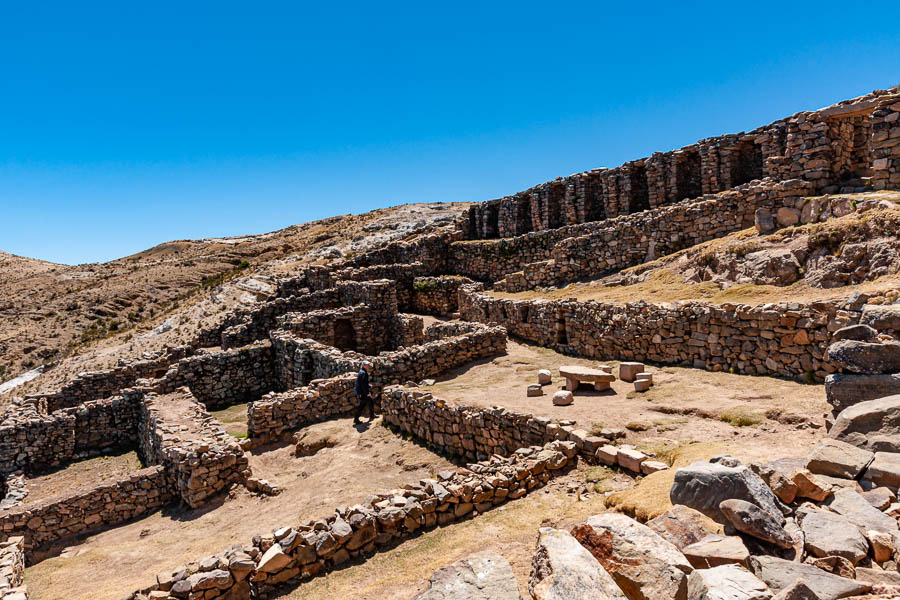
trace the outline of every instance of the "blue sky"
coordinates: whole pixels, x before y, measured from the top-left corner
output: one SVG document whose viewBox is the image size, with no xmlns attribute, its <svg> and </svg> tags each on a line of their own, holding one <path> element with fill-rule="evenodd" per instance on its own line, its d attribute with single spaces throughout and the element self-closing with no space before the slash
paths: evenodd
<svg viewBox="0 0 900 600">
<path fill-rule="evenodd" d="M 0 0 L 0 250 L 68 264 L 105 260 L 127 255 L 170 239 L 257 233 L 327 216 L 419 201 L 480 201 L 509 194 L 554 177 L 672 149 L 708 136 L 751 129 L 786 115 L 900 83 L 900 7 L 895 3 L 862 3 L 851 11 L 845 2 L 789 6 L 785 3 L 483 3 L 186 3 L 31 3 Z"/>
</svg>

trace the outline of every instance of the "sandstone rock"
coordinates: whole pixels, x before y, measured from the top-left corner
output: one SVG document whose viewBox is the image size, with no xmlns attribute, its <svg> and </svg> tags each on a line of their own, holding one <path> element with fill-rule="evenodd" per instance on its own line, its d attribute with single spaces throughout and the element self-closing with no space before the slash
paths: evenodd
<svg viewBox="0 0 900 600">
<path fill-rule="evenodd" d="M 830 344 L 826 353 L 826 360 L 843 369 L 855 373 L 871 374 L 884 373 L 895 373 L 900 372 L 900 343 L 895 342 L 887 343 L 875 343 L 852 340 L 844 340 Z"/>
<path fill-rule="evenodd" d="M 665 512 L 647 522 L 646 525 L 663 538 L 680 549 L 699 542 L 708 536 L 722 533 L 722 527 L 703 513 L 683 505 L 677 504 Z"/>
<path fill-rule="evenodd" d="M 805 467 L 814 474 L 821 474 L 850 479 L 855 479 L 872 460 L 874 456 L 872 453 L 842 441 L 826 438 L 816 445 L 811 452 Z"/>
<path fill-rule="evenodd" d="M 892 534 L 898 531 L 898 525 L 896 520 L 872 506 L 857 492 L 847 489 L 836 490 L 827 503 L 828 507 L 835 512 L 843 516 L 849 521 L 864 531 L 872 530 L 881 531 Z"/>
<path fill-rule="evenodd" d="M 544 385 L 548 385 L 552 383 L 552 375 L 550 370 L 544 369 L 538 370 L 538 384 L 543 386 Z"/>
<path fill-rule="evenodd" d="M 890 571 L 878 569 L 858 567 L 855 571 L 857 580 L 873 586 L 880 585 L 885 585 L 900 586 L 900 574 L 896 571 Z"/>
<path fill-rule="evenodd" d="M 579 384 L 583 382 L 592 384 L 595 390 L 599 391 L 608 390 L 611 383 L 615 380 L 614 376 L 600 369 L 595 369 L 578 365 L 560 366 L 559 371 L 560 375 L 566 379 L 566 389 L 574 393 L 578 388 Z"/>
<path fill-rule="evenodd" d="M 648 527 L 622 514 L 608 513 L 590 517 L 585 525 L 576 527 L 572 533 L 601 563 L 629 599 L 650 600 L 656 598 L 672 598 L 676 600 L 685 600 L 687 592 L 687 575 L 694 569 L 676 547 L 659 536 Z"/>
<path fill-rule="evenodd" d="M 667 470 L 669 469 L 669 466 L 665 463 L 659 461 L 645 460 L 640 465 L 640 470 L 642 474 L 647 475 L 657 472 Z"/>
<path fill-rule="evenodd" d="M 889 305 L 876 305 L 863 305 L 860 323 L 868 325 L 879 331 L 891 330 L 895 332 L 900 331 L 900 308 L 897 304 Z"/>
<path fill-rule="evenodd" d="M 800 212 L 796 209 L 788 207 L 780 207 L 776 214 L 776 219 L 779 225 L 783 227 L 796 225 L 800 219 Z"/>
<path fill-rule="evenodd" d="M 826 482 L 823 477 L 817 476 L 811 473 L 806 469 L 800 469 L 793 474 L 792 481 L 797 487 L 796 497 L 801 498 L 806 498 L 820 502 L 825 500 L 831 493 L 831 485 Z"/>
<path fill-rule="evenodd" d="M 416 600 L 520 600 L 518 586 L 512 569 L 506 559 L 494 552 L 480 552 L 469 556 L 450 565 L 437 570 L 430 579 L 428 589 L 414 597 Z"/>
<path fill-rule="evenodd" d="M 776 230 L 775 220 L 771 212 L 766 208 L 757 208 L 754 214 L 754 220 L 755 226 L 759 234 L 764 235 L 771 233 Z"/>
<path fill-rule="evenodd" d="M 624 447 L 619 447 L 617 455 L 617 462 L 620 467 L 636 473 L 641 473 L 641 465 L 647 458 L 647 456 L 641 452 L 636 450 Z"/>
<path fill-rule="evenodd" d="M 765 285 L 786 286 L 800 279 L 800 264 L 793 252 L 789 249 L 775 248 L 750 253 L 744 256 L 742 269 L 757 285 Z"/>
<path fill-rule="evenodd" d="M 773 596 L 767 585 L 746 569 L 737 565 L 724 565 L 708 569 L 699 569 L 692 572 L 689 577 L 688 584 L 688 600 L 770 600 Z"/>
<path fill-rule="evenodd" d="M 619 366 L 619 379 L 626 382 L 633 382 L 635 379 L 637 374 L 645 370 L 644 364 L 639 362 L 622 362 Z"/>
<path fill-rule="evenodd" d="M 529 587 L 532 597 L 536 600 L 562 600 L 588 598 L 624 600 L 626 597 L 610 575 L 592 554 L 566 531 L 549 528 L 540 528 L 536 551 L 533 558 Z"/>
<path fill-rule="evenodd" d="M 784 520 L 780 514 L 776 517 L 751 503 L 740 499 L 729 499 L 721 502 L 719 507 L 721 512 L 734 528 L 743 533 L 774 544 L 783 548 L 791 548 L 793 543 L 791 537 L 782 527 Z"/>
<path fill-rule="evenodd" d="M 892 452 L 876 452 L 873 460 L 864 473 L 862 479 L 878 486 L 888 486 L 892 488 L 896 488 L 900 487 L 900 453 Z"/>
<path fill-rule="evenodd" d="M 868 501 L 871 505 L 879 510 L 884 511 L 897 499 L 895 494 L 889 489 L 885 487 L 877 487 L 875 488 L 861 493 L 862 497 Z"/>
<path fill-rule="evenodd" d="M 773 600 L 822 600 L 807 584 L 805 580 L 799 579 L 773 596 Z"/>
<path fill-rule="evenodd" d="M 762 465 L 758 463 L 751 463 L 750 467 L 755 473 L 761 477 L 777 497 L 783 502 L 788 504 L 793 502 L 799 489 L 795 483 L 794 483 L 778 470 L 769 465 Z"/>
<path fill-rule="evenodd" d="M 695 569 L 706 569 L 727 564 L 745 564 L 750 555 L 748 550 L 739 536 L 708 535 L 699 541 L 682 548 L 682 552 Z"/>
<path fill-rule="evenodd" d="M 608 445 L 604 445 L 596 450 L 595 457 L 603 464 L 609 466 L 613 466 L 618 464 L 618 454 L 619 450 L 616 446 Z"/>
<path fill-rule="evenodd" d="M 828 433 L 828 437 L 850 443 L 858 447 L 876 451 L 900 452 L 900 394 L 859 403 L 841 411 Z"/>
<path fill-rule="evenodd" d="M 818 558 L 810 556 L 804 562 L 830 573 L 850 579 L 855 579 L 855 569 L 852 563 L 847 558 L 840 556 L 832 555 L 830 556 Z"/>
<path fill-rule="evenodd" d="M 866 537 L 872 549 L 872 554 L 875 562 L 880 563 L 891 560 L 896 552 L 897 546 L 897 542 L 894 536 L 888 533 L 879 531 L 870 530 L 866 532 Z"/>
<path fill-rule="evenodd" d="M 900 394 L 900 374 L 878 374 L 872 375 L 835 373 L 827 376 L 825 381 L 826 399 L 836 413 L 858 403 L 894 395 Z"/>
<path fill-rule="evenodd" d="M 263 555 L 257 566 L 257 571 L 270 574 L 276 573 L 282 570 L 291 562 L 291 558 L 285 554 L 279 544 L 273 544 Z"/>
<path fill-rule="evenodd" d="M 687 467 L 678 469 L 675 474 L 674 482 L 670 490 L 670 499 L 673 504 L 682 504 L 700 511 L 719 523 L 728 522 L 718 506 L 722 501 L 734 498 L 745 500 L 756 505 L 778 519 L 782 516 L 780 503 L 771 490 L 761 478 L 744 465 L 733 467 L 707 462 L 696 462 Z"/>
<path fill-rule="evenodd" d="M 779 591 L 787 588 L 796 581 L 802 579 L 813 593 L 821 600 L 836 600 L 864 593 L 871 589 L 871 585 L 841 577 L 826 572 L 814 566 L 790 561 L 770 556 L 759 556 L 750 558 L 754 573 L 774 591 Z"/>
<path fill-rule="evenodd" d="M 642 373 L 638 373 L 635 377 L 636 381 L 639 380 L 643 380 L 645 379 L 649 381 L 652 386 L 653 384 L 653 374 L 650 372 L 640 372 Z"/>
<path fill-rule="evenodd" d="M 878 332 L 873 328 L 867 325 L 861 324 L 856 324 L 839 329 L 832 334 L 831 343 L 844 340 L 851 340 L 867 342 L 874 342 L 877 338 Z"/>
<path fill-rule="evenodd" d="M 860 532 L 858 527 L 840 515 L 822 510 L 814 510 L 806 511 L 800 510 L 798 514 L 798 520 L 805 537 L 805 548 L 811 554 L 817 557 L 823 557 L 832 555 L 845 557 L 855 565 L 866 556 L 868 549 L 868 543 Z"/>
<path fill-rule="evenodd" d="M 571 405 L 574 401 L 574 397 L 571 391 L 561 390 L 554 393 L 552 400 L 553 404 L 559 406 L 564 406 Z"/>
<path fill-rule="evenodd" d="M 541 385 L 537 384 L 528 385 L 526 393 L 527 397 L 534 397 L 543 396 L 543 390 Z"/>
</svg>

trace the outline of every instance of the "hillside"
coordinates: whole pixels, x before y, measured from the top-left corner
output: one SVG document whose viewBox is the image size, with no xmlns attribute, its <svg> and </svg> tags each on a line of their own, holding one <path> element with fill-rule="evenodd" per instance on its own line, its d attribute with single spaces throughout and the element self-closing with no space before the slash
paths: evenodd
<svg viewBox="0 0 900 600">
<path fill-rule="evenodd" d="M 219 313 L 256 300 L 270 290 L 265 278 L 288 273 L 299 265 L 321 263 L 362 252 L 382 242 L 410 237 L 451 222 L 464 209 L 465 204 L 419 204 L 380 209 L 359 215 L 343 215 L 292 226 L 274 232 L 238 237 L 170 241 L 130 256 L 108 262 L 67 266 L 0 253 L 0 383 L 35 368 L 69 358 L 73 368 L 53 368 L 39 383 L 65 377 L 66 373 L 103 368 L 123 356 L 185 341 L 199 324 Z M 192 321 L 190 331 L 140 338 L 164 322 L 177 323 Z M 234 284 L 209 293 L 215 285 L 234 279 Z M 124 355 L 117 351 L 119 344 L 129 344 Z"/>
</svg>

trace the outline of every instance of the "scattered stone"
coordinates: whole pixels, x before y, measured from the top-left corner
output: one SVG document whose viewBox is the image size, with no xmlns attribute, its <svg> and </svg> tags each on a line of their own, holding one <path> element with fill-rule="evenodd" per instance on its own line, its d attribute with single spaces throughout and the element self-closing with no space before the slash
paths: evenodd
<svg viewBox="0 0 900 600">
<path fill-rule="evenodd" d="M 828 434 L 829 438 L 845 441 L 858 447 L 874 451 L 900 452 L 900 394 L 858 403 L 843 410 L 838 416 Z"/>
<path fill-rule="evenodd" d="M 667 470 L 669 469 L 669 465 L 660 461 L 645 460 L 640 465 L 640 472 L 645 475 L 648 475 L 657 472 Z"/>
<path fill-rule="evenodd" d="M 858 527 L 840 515 L 822 510 L 800 510 L 798 514 L 798 520 L 804 535 L 806 551 L 817 557 L 841 556 L 851 561 L 854 566 L 867 555 L 868 549 L 868 543 L 860 532 Z"/>
<path fill-rule="evenodd" d="M 820 474 L 850 479 L 855 479 L 866 467 L 872 460 L 874 456 L 872 452 L 867 451 L 842 441 L 826 438 L 816 445 L 809 456 L 806 467 L 809 471 L 815 474 Z"/>
<path fill-rule="evenodd" d="M 754 573 L 774 591 L 779 591 L 787 588 L 796 581 L 802 579 L 819 600 L 835 600 L 865 593 L 871 589 L 871 585 L 831 574 L 812 565 L 790 561 L 771 556 L 754 556 L 750 560 Z"/>
<path fill-rule="evenodd" d="M 883 563 L 892 559 L 897 549 L 897 541 L 894 536 L 888 533 L 879 531 L 870 530 L 866 532 L 866 537 L 872 549 L 873 557 L 876 563 Z"/>
<path fill-rule="evenodd" d="M 639 362 L 622 362 L 619 366 L 619 379 L 626 382 L 633 382 L 635 379 L 638 373 L 644 372 L 645 368 L 644 364 Z"/>
<path fill-rule="evenodd" d="M 876 452 L 873 460 L 864 473 L 862 479 L 878 486 L 888 486 L 892 488 L 896 488 L 900 487 L 900 453 L 892 452 Z"/>
<path fill-rule="evenodd" d="M 780 514 L 776 517 L 753 504 L 744 500 L 736 499 L 729 499 L 721 502 L 719 506 L 722 513 L 731 525 L 738 531 L 787 549 L 791 548 L 793 544 L 791 537 L 782 527 L 784 520 Z"/>
<path fill-rule="evenodd" d="M 636 375 L 636 381 L 639 380 L 648 380 L 652 386 L 653 384 L 653 374 L 650 372 L 641 372 Z"/>
<path fill-rule="evenodd" d="M 857 492 L 847 489 L 836 490 L 827 503 L 828 507 L 835 512 L 843 516 L 849 521 L 864 531 L 872 530 L 893 533 L 898 532 L 898 525 L 896 520 L 875 508 L 870 504 Z"/>
<path fill-rule="evenodd" d="M 820 477 L 811 473 L 806 469 L 801 469 L 794 473 L 792 480 L 797 487 L 796 497 L 803 498 L 807 498 L 819 502 L 824 501 L 827 497 L 831 495 L 831 486 Z"/>
<path fill-rule="evenodd" d="M 641 452 L 637 450 L 624 447 L 619 447 L 617 455 L 617 462 L 619 466 L 636 473 L 641 473 L 641 466 L 643 462 L 647 460 L 647 456 Z"/>
<path fill-rule="evenodd" d="M 644 392 L 649 390 L 651 386 L 650 380 L 642 379 L 637 379 L 633 382 L 634 390 L 637 392 Z"/>
<path fill-rule="evenodd" d="M 295 448 L 295 453 L 297 457 L 311 456 L 325 448 L 330 448 L 336 446 L 336 442 L 329 433 L 313 432 L 308 430 L 304 430 L 294 434 Z"/>
<path fill-rule="evenodd" d="M 797 485 L 776 469 L 769 465 L 762 465 L 758 463 L 751 463 L 749 466 L 754 472 L 762 478 L 769 487 L 782 502 L 789 504 L 794 501 L 799 489 Z"/>
<path fill-rule="evenodd" d="M 687 575 L 694 569 L 681 552 L 673 545 L 658 535 L 651 529 L 624 515 L 616 513 L 608 513 L 590 517 L 585 525 L 577 526 L 571 533 L 599 560 L 628 598 L 671 598 L 677 600 L 687 600 Z"/>
<path fill-rule="evenodd" d="M 688 580 L 688 600 L 770 600 L 773 596 L 767 585 L 742 566 L 730 564 L 712 568 L 696 570 L 691 573 Z"/>
<path fill-rule="evenodd" d="M 546 369 L 539 370 L 537 375 L 538 377 L 538 384 L 542 386 L 544 385 L 548 385 L 552 383 L 552 375 L 550 370 Z"/>
<path fill-rule="evenodd" d="M 552 404 L 559 406 L 564 406 L 571 405 L 574 401 L 574 397 L 571 391 L 561 390 L 554 393 L 552 400 Z"/>
<path fill-rule="evenodd" d="M 448 566 L 437 570 L 430 579 L 428 589 L 416 596 L 414 600 L 520 600 L 517 582 L 511 567 L 505 558 L 493 552 L 486 551 L 473 554 Z"/>
<path fill-rule="evenodd" d="M 760 507 L 777 520 L 782 514 L 780 503 L 771 490 L 761 478 L 744 465 L 734 467 L 708 462 L 696 462 L 687 467 L 676 470 L 673 484 L 670 490 L 670 499 L 673 504 L 683 504 L 700 511 L 719 523 L 728 522 L 718 506 L 723 500 L 734 499 L 745 500 Z"/>
<path fill-rule="evenodd" d="M 727 564 L 745 564 L 750 555 L 740 536 L 708 535 L 699 541 L 682 548 L 682 552 L 695 569 L 706 569 Z"/>
<path fill-rule="evenodd" d="M 626 597 L 611 576 L 595 557 L 570 534 L 566 531 L 549 528 L 541 528 L 533 560 L 528 589 L 535 600 L 560 600 L 598 598 L 596 599 L 624 600 Z"/>
<path fill-rule="evenodd" d="M 527 397 L 535 397 L 544 395 L 542 386 L 538 384 L 532 384 L 527 386 Z"/>
<path fill-rule="evenodd" d="M 877 488 L 862 492 L 861 496 L 868 501 L 871 505 L 879 510 L 884 511 L 894 502 L 896 501 L 896 495 L 889 489 L 885 487 L 875 487 Z"/>
<path fill-rule="evenodd" d="M 808 585 L 805 580 L 799 579 L 775 595 L 772 600 L 822 600 Z"/>
<path fill-rule="evenodd" d="M 680 549 L 699 542 L 708 536 L 722 533 L 722 527 L 717 523 L 699 511 L 680 504 L 676 504 L 660 515 L 648 521 L 646 525 L 663 538 Z"/>
</svg>

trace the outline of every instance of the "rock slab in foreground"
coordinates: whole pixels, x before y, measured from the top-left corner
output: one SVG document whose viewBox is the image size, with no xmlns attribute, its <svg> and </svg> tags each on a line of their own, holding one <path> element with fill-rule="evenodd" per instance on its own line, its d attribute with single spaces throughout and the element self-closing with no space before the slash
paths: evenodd
<svg viewBox="0 0 900 600">
<path fill-rule="evenodd" d="M 614 600 L 625 600 L 625 596 L 609 574 L 591 553 L 566 531 L 549 528 L 541 528 L 533 560 L 529 586 L 532 597 L 536 600 L 577 600 L 581 599 Z"/>
<path fill-rule="evenodd" d="M 781 518 L 782 514 L 780 503 L 763 479 L 744 465 L 728 466 L 718 463 L 696 462 L 688 466 L 677 470 L 670 492 L 670 499 L 673 504 L 682 504 L 700 511 L 714 520 L 723 524 L 728 522 L 719 507 L 722 501 L 730 499 L 740 499 L 751 503 L 771 514 L 773 518 Z"/>
<path fill-rule="evenodd" d="M 779 591 L 789 587 L 797 580 L 803 579 L 810 590 L 814 592 L 819 600 L 836 600 L 862 594 L 870 590 L 871 586 L 865 583 L 831 574 L 814 566 L 790 561 L 770 556 L 759 556 L 751 559 L 756 576 L 767 584 L 772 591 Z"/>
<path fill-rule="evenodd" d="M 702 513 L 684 505 L 676 504 L 665 512 L 647 522 L 646 525 L 663 538 L 671 543 L 681 550 L 690 545 L 699 542 L 710 535 L 720 534 L 724 531 L 720 525 Z"/>
<path fill-rule="evenodd" d="M 726 565 L 708 569 L 702 569 L 696 570 L 690 574 L 688 584 L 688 600 L 768 600 L 772 599 L 772 593 L 766 584 L 743 567 L 736 565 Z"/>
<path fill-rule="evenodd" d="M 900 452 L 900 394 L 856 404 L 842 411 L 838 416 L 827 437 L 849 443 L 860 448 L 875 451 Z"/>
<path fill-rule="evenodd" d="M 658 535 L 648 527 L 624 515 L 616 513 L 608 513 L 590 517 L 586 524 L 574 528 L 572 533 L 581 544 L 586 547 L 607 571 L 630 600 L 653 600 L 659 598 L 687 600 L 687 575 L 694 569 L 684 556 L 675 546 Z"/>
<path fill-rule="evenodd" d="M 504 557 L 492 552 L 480 552 L 437 570 L 430 579 L 428 589 L 416 596 L 413 600 L 520 600 L 517 583 L 511 567 Z"/>
</svg>

